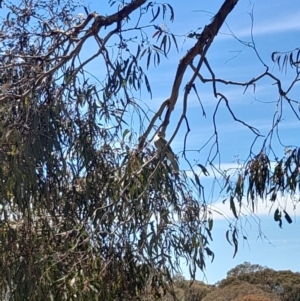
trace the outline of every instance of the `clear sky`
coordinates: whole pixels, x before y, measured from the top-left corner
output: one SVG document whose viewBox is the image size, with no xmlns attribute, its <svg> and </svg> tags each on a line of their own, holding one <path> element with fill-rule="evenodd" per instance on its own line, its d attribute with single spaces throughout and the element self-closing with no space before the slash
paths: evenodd
<svg viewBox="0 0 300 301">
<path fill-rule="evenodd" d="M 230 30 L 242 41 L 251 43 L 251 22 L 250 13 L 253 12 L 253 34 L 257 49 L 263 61 L 271 67 L 270 71 L 281 78 L 285 89 L 295 72 L 288 68 L 287 73 L 281 73 L 271 60 L 271 53 L 275 51 L 288 51 L 300 46 L 300 0 L 259 0 L 251 1 L 241 0 L 233 10 L 209 51 L 207 57 L 217 77 L 228 80 L 247 81 L 261 73 L 265 70 L 252 49 L 245 47 L 230 35 Z M 299 204 L 293 212 L 293 204 L 287 196 L 282 201 L 283 206 L 291 215 L 293 222 L 290 226 L 284 220 L 282 230 L 274 221 L 273 216 L 274 208 L 269 200 L 258 200 L 257 215 L 249 214 L 239 222 L 249 239 L 243 241 L 241 232 L 239 242 L 239 250 L 235 258 L 232 258 L 234 251 L 225 238 L 228 222 L 221 215 L 214 213 L 213 241 L 210 245 L 215 254 L 215 261 L 211 264 L 208 258 L 205 277 L 199 270 L 196 278 L 212 284 L 224 278 L 228 270 L 245 261 L 279 270 L 300 271 L 300 213 Z M 169 96 L 179 60 L 195 42 L 195 40 L 185 40 L 183 35 L 203 27 L 208 24 L 223 2 L 219 0 L 211 1 L 179 1 L 170 1 L 175 11 L 175 22 L 166 24 L 174 34 L 183 36 L 177 40 L 181 52 L 171 51 L 167 59 L 162 59 L 159 68 L 151 67 L 148 73 L 153 94 L 152 100 L 145 92 L 141 97 L 153 111 Z M 251 87 L 244 93 L 244 87 L 226 86 L 218 86 L 219 90 L 228 97 L 231 107 L 237 117 L 259 129 L 262 134 L 267 134 L 270 129 L 278 95 L 273 80 L 263 80 L 256 87 L 255 91 Z M 225 170 L 236 165 L 236 158 L 242 161 L 246 159 L 254 136 L 248 129 L 233 121 L 225 106 L 221 106 L 217 117 L 222 166 Z M 211 85 L 195 82 L 207 115 L 204 119 L 197 98 L 191 94 L 188 104 L 188 116 L 191 128 L 188 140 L 188 149 L 199 149 L 212 134 L 212 114 L 217 102 L 213 95 Z M 299 123 L 288 108 L 284 106 L 282 123 L 279 128 L 283 144 L 300 146 Z M 210 194 L 213 177 L 200 177 L 207 192 L 208 200 L 214 210 L 222 211 L 227 218 L 232 218 L 228 203 L 220 204 L 219 187 L 215 186 L 214 194 Z M 101 14 L 108 14 L 113 11 L 105 5 L 101 4 L 97 1 L 90 2 L 90 8 Z M 172 143 L 172 149 L 180 155 L 185 129 L 182 129 Z M 201 152 L 190 152 L 190 159 L 194 158 L 204 165 L 208 149 Z M 169 130 L 176 124 L 181 112 L 180 96 Z M 282 147 L 275 140 L 273 146 L 281 157 L 284 153 Z M 300 101 L 300 88 L 298 83 L 292 96 Z M 181 168 L 188 172 L 188 165 L 181 161 Z M 188 269 L 182 265 L 184 276 L 188 277 Z M 257 151 L 261 145 L 262 140 L 258 140 Z"/>
</svg>

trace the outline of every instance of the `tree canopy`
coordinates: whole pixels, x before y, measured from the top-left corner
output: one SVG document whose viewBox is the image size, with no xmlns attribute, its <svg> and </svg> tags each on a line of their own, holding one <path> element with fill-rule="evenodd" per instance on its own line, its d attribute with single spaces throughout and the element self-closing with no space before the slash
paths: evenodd
<svg viewBox="0 0 300 301">
<path fill-rule="evenodd" d="M 228 271 L 226 278 L 213 285 L 208 285 L 200 281 L 191 282 L 180 275 L 176 275 L 173 279 L 174 286 L 177 298 L 181 301 L 211 301 L 215 300 L 224 301 L 229 301 L 233 300 L 238 301 L 267 301 L 274 300 L 278 301 L 293 300 L 298 301 L 300 297 L 299 294 L 299 278 L 300 274 L 289 271 L 276 271 L 272 269 L 255 264 L 250 264 L 249 262 L 245 262 Z M 161 299 L 164 301 L 172 300 L 171 294 L 167 294 Z M 145 300 L 149 300 L 146 296 Z"/>
<path fill-rule="evenodd" d="M 299 300 L 299 287 L 300 273 L 294 273 L 290 271 L 276 271 L 267 267 L 263 267 L 259 265 L 255 264 L 250 264 L 249 262 L 245 262 L 228 271 L 226 279 L 222 280 L 218 285 L 218 289 L 222 289 L 225 288 L 229 290 L 232 285 L 236 285 L 236 283 L 246 283 L 251 285 L 256 290 L 255 294 L 259 296 L 259 290 L 261 291 L 261 295 L 268 296 L 272 299 L 269 300 Z M 242 290 L 243 289 L 235 291 L 242 297 L 240 300 L 246 300 L 247 296 L 243 293 Z M 254 294 L 254 289 L 251 293 Z M 254 300 L 253 298 L 251 299 L 249 295 L 250 300 Z M 272 298 L 271 293 L 273 296 Z"/>
<path fill-rule="evenodd" d="M 113 13 L 92 12 L 85 3 L 68 0 L 27 0 L 11 1 L 1 0 L 2 10 L 0 41 L 0 179 L 1 183 L 0 194 L 0 289 L 4 300 L 136 300 L 145 291 L 158 298 L 168 291 L 175 296 L 171 283 L 182 262 L 187 263 L 192 280 L 198 268 L 204 271 L 206 259 L 213 260 L 214 254 L 209 245 L 212 238 L 213 214 L 206 202 L 204 190 L 197 167 L 206 176 L 211 169 L 220 182 L 235 219 L 241 218 L 239 207 L 247 206 L 254 211 L 257 199 L 268 197 L 274 204 L 274 218 L 281 226 L 283 215 L 288 223 L 292 222 L 289 214 L 280 204 L 279 195 L 286 193 L 292 197 L 299 193 L 300 149 L 296 146 L 288 148 L 284 157 L 275 154 L 271 145 L 282 116 L 281 105 L 286 102 L 299 121 L 298 101 L 289 97 L 299 85 L 299 48 L 283 53 L 275 52 L 271 56 L 281 69 L 291 68 L 296 75 L 285 91 L 281 79 L 272 74 L 268 65 L 261 61 L 264 71 L 246 82 L 237 82 L 230 79 L 217 78 L 210 63 L 208 52 L 227 18 L 239 0 L 225 0 L 205 28 L 194 29 L 183 36 L 191 45 L 174 68 L 172 87 L 156 111 L 151 111 L 141 97 L 155 95 L 155 90 L 147 76 L 147 70 L 156 67 L 159 73 L 159 64 L 173 50 L 180 52 L 180 35 L 168 29 L 168 24 L 176 21 L 176 12 L 170 4 L 144 0 L 118 1 L 107 0 Z M 216 116 L 221 102 L 225 104 L 233 119 L 254 133 L 254 144 L 261 136 L 256 128 L 237 118 L 231 108 L 230 99 L 218 90 L 220 85 L 255 87 L 264 79 L 271 79 L 278 97 L 277 106 L 270 132 L 249 150 L 248 157 L 231 176 L 218 167 L 221 163 Z M 188 155 L 187 141 L 190 129 L 187 113 L 189 96 L 194 93 L 199 99 L 199 115 L 205 115 L 205 109 L 199 96 L 199 85 L 211 83 L 213 96 L 217 100 L 212 120 L 215 129 L 207 159 L 194 163 Z M 182 128 L 185 132 L 179 163 L 189 165 L 189 173 L 183 170 L 175 171 L 165 155 L 171 143 Z M 226 235 L 236 254 L 238 248 L 238 225 L 232 222 Z M 162 149 L 156 149 L 151 141 L 158 130 L 164 135 L 169 134 Z M 170 126 L 176 107 L 181 107 L 181 114 L 172 131 Z M 261 60 L 254 43 L 249 45 Z"/>
</svg>

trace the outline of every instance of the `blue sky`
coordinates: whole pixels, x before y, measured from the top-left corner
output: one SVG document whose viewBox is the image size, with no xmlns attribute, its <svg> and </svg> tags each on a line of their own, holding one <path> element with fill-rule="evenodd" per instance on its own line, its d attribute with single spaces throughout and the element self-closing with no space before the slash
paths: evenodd
<svg viewBox="0 0 300 301">
<path fill-rule="evenodd" d="M 251 42 L 251 21 L 250 14 L 253 10 L 253 34 L 258 52 L 265 63 L 270 66 L 270 70 L 282 80 L 285 89 L 293 76 L 293 70 L 288 69 L 286 74 L 279 71 L 277 66 L 271 62 L 271 52 L 276 51 L 288 51 L 300 46 L 300 0 L 265 0 L 245 1 L 240 1 L 230 15 L 208 52 L 207 57 L 217 77 L 229 80 L 247 81 L 263 72 L 264 68 L 251 48 L 245 47 L 230 35 L 230 29 L 241 41 Z M 245 217 L 239 222 L 248 235 L 248 239 L 243 241 L 240 232 L 239 250 L 235 258 L 232 258 L 234 250 L 224 237 L 229 224 L 223 217 L 232 218 L 228 203 L 220 204 L 219 189 L 215 186 L 214 194 L 210 194 L 213 178 L 200 177 L 207 192 L 208 201 L 214 213 L 213 241 L 210 246 L 215 253 L 215 261 L 211 264 L 208 258 L 206 273 L 198 272 L 196 278 L 211 284 L 225 278 L 228 270 L 245 261 L 279 270 L 300 271 L 299 253 L 300 249 L 300 213 L 299 204 L 295 211 L 289 196 L 282 197 L 281 204 L 291 215 L 293 222 L 290 226 L 284 220 L 282 230 L 274 221 L 273 216 L 274 208 L 269 200 L 258 200 L 256 216 L 244 209 Z M 177 40 L 181 52 L 171 51 L 167 59 L 162 59 L 159 68 L 151 67 L 147 73 L 149 77 L 153 94 L 152 100 L 146 93 L 142 93 L 143 101 L 154 111 L 170 94 L 178 62 L 196 40 L 185 40 L 183 35 L 209 23 L 213 15 L 224 1 L 194 1 L 171 1 L 175 12 L 175 22 L 167 25 L 173 33 L 182 36 Z M 237 117 L 258 128 L 264 136 L 270 129 L 278 95 L 273 81 L 269 79 L 260 82 L 254 91 L 251 87 L 244 94 L 244 87 L 218 85 L 218 89 L 228 97 L 232 109 Z M 248 129 L 233 121 L 225 106 L 221 106 L 217 118 L 221 154 L 221 166 L 224 170 L 236 166 L 236 158 L 242 161 L 246 159 L 254 136 Z M 213 95 L 211 85 L 196 82 L 207 116 L 203 118 L 197 98 L 191 94 L 188 103 L 188 116 L 191 128 L 188 140 L 188 149 L 192 150 L 199 149 L 212 134 L 212 115 L 217 101 Z M 283 111 L 283 119 L 279 128 L 283 144 L 300 146 L 299 122 L 285 105 Z M 185 129 L 183 127 L 172 143 L 172 148 L 180 156 Z M 173 134 L 172 129 L 176 124 L 181 112 L 181 99 L 180 97 L 167 133 Z M 196 159 L 199 163 L 204 164 L 209 148 L 199 152 L 189 152 L 190 159 Z M 91 1 L 90 8 L 101 14 L 113 12 L 106 6 L 99 6 L 98 1 Z M 284 154 L 282 147 L 275 140 L 273 146 L 280 156 Z M 300 88 L 299 83 L 292 94 L 293 98 L 299 100 Z M 189 172 L 187 164 L 181 159 L 181 168 Z M 188 279 L 188 269 L 183 265 L 183 273 Z M 262 140 L 258 140 L 257 151 L 261 145 Z M 220 211 L 224 215 L 219 215 L 215 211 Z M 183 79 L 182 94 L 185 81 Z"/>
</svg>

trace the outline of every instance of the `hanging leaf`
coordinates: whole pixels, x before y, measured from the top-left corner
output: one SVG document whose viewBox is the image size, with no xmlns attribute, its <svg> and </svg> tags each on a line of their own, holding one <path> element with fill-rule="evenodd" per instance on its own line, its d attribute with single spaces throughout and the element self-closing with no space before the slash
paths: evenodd
<svg viewBox="0 0 300 301">
<path fill-rule="evenodd" d="M 275 221 L 279 221 L 281 218 L 281 213 L 278 208 L 277 208 L 274 213 L 274 219 Z"/>
<path fill-rule="evenodd" d="M 211 241 L 213 241 L 211 233 L 212 232 L 208 229 L 210 228 L 205 227 L 207 228 L 205 228 L 209 237 Z"/>
<path fill-rule="evenodd" d="M 146 75 L 145 73 L 144 76 L 144 77 L 147 90 L 151 97 L 152 99 L 152 93 L 150 84 Z"/>
<path fill-rule="evenodd" d="M 174 34 L 171 34 L 173 40 L 176 48 L 177 52 L 179 51 L 178 48 L 177 42 L 175 37 Z"/>
<path fill-rule="evenodd" d="M 277 208 L 274 213 L 274 220 L 279 222 L 279 227 L 282 228 L 282 222 L 281 215 L 282 217 L 281 213 L 278 208 Z"/>
<path fill-rule="evenodd" d="M 147 63 L 147 69 L 149 69 L 151 57 L 151 53 L 152 54 L 150 50 L 148 50 L 148 54 Z"/>
<path fill-rule="evenodd" d="M 170 21 L 173 22 L 174 20 L 174 12 L 173 7 L 169 4 L 167 4 L 171 12 Z"/>
<path fill-rule="evenodd" d="M 207 247 L 204 248 L 206 252 L 209 257 L 212 256 L 212 258 L 211 262 L 213 262 L 214 258 L 215 257 L 214 252 L 213 252 Z"/>
<path fill-rule="evenodd" d="M 152 15 L 153 17 L 151 21 L 149 22 L 151 23 L 157 18 L 159 14 L 161 9 L 160 9 L 159 5 L 156 12 L 154 15 L 154 11 L 152 8 Z"/>
<path fill-rule="evenodd" d="M 238 250 L 238 243 L 237 236 L 237 232 L 236 227 L 233 232 L 232 239 L 232 240 L 234 244 L 235 249 L 234 252 L 233 259 L 236 255 Z"/>
<path fill-rule="evenodd" d="M 236 219 L 238 219 L 238 215 L 237 214 L 235 205 L 234 201 L 234 197 L 232 196 L 230 196 L 230 208 L 233 213 L 233 215 L 234 215 Z"/>
<path fill-rule="evenodd" d="M 202 186 L 200 182 L 200 180 L 198 175 L 194 173 L 195 180 L 199 188 L 199 190 Z"/>
<path fill-rule="evenodd" d="M 160 30 L 158 30 L 153 34 L 152 38 L 153 38 L 160 33 Z"/>
<path fill-rule="evenodd" d="M 285 215 L 285 218 L 290 225 L 292 222 L 292 220 L 288 213 L 284 210 L 283 211 Z"/>
<path fill-rule="evenodd" d="M 146 52 L 147 50 L 148 49 L 144 49 L 141 54 L 140 57 L 141 60 L 142 58 Z"/>
<path fill-rule="evenodd" d="M 214 219 L 210 218 L 208 220 L 208 227 L 210 231 L 212 230 L 213 226 L 213 220 Z"/>
<path fill-rule="evenodd" d="M 129 129 L 125 129 L 125 132 L 124 130 L 122 137 L 123 137 L 123 141 L 124 139 L 129 132 L 130 132 Z"/>
<path fill-rule="evenodd" d="M 205 176 L 209 176 L 210 175 L 207 169 L 206 168 L 206 167 L 201 164 L 197 164 L 197 167 L 198 165 L 201 169 Z"/>
<path fill-rule="evenodd" d="M 230 230 L 227 230 L 226 233 L 226 238 L 229 244 L 232 245 L 231 240 L 230 242 L 229 236 Z"/>
<path fill-rule="evenodd" d="M 276 62 L 276 57 L 277 59 L 278 52 L 273 52 L 271 56 L 273 62 Z"/>
</svg>

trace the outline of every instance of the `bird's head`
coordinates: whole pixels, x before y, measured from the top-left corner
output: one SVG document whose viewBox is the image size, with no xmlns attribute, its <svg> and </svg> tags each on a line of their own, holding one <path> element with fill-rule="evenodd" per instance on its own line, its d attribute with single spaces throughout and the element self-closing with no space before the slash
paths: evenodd
<svg viewBox="0 0 300 301">
<path fill-rule="evenodd" d="M 165 133 L 161 131 L 158 131 L 157 134 L 157 136 L 161 138 L 165 138 Z"/>
</svg>

